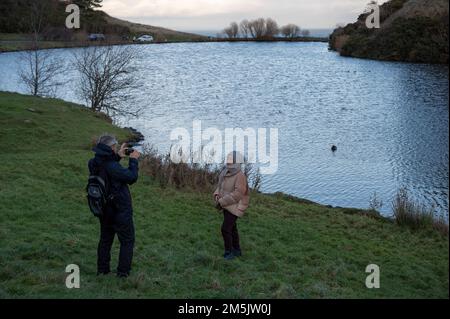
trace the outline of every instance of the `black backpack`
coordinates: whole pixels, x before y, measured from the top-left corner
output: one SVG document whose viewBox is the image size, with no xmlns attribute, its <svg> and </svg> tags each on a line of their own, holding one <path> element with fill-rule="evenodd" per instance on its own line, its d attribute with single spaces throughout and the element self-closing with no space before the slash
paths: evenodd
<svg viewBox="0 0 450 319">
<path fill-rule="evenodd" d="M 99 167 L 93 175 L 89 176 L 88 183 L 86 187 L 87 196 L 89 207 L 93 215 L 98 218 L 104 216 L 107 204 L 114 198 L 110 192 L 109 178 L 106 171 L 103 167 Z"/>
</svg>

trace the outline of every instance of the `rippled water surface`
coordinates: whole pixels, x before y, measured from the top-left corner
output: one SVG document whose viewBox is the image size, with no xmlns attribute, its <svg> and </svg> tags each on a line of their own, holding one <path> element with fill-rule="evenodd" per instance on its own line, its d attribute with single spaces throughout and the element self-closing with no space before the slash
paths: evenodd
<svg viewBox="0 0 450 319">
<path fill-rule="evenodd" d="M 166 151 L 170 146 L 169 134 L 173 128 L 182 127 L 192 130 L 192 120 L 201 120 L 203 128 L 216 127 L 222 130 L 227 127 L 279 128 L 279 168 L 276 174 L 263 177 L 263 192 L 281 191 L 330 205 L 367 208 L 371 197 L 376 192 L 383 201 L 382 213 L 390 215 L 390 203 L 397 189 L 405 185 L 418 200 L 430 205 L 435 205 L 438 213 L 448 214 L 448 161 L 449 157 L 448 130 L 448 67 L 374 61 L 340 57 L 327 50 L 327 45 L 322 43 L 210 43 L 206 44 L 180 44 L 140 46 L 141 56 L 138 62 L 141 87 L 135 94 L 133 103 L 145 107 L 144 113 L 137 119 L 122 121 L 142 131 L 159 150 Z M 0 54 L 0 90 L 25 92 L 17 81 L 17 53 Z M 74 91 L 77 75 L 68 66 L 66 77 L 71 80 L 57 94 L 64 99 L 80 102 Z M 70 61 L 73 49 L 54 52 Z M 334 154 L 330 150 L 332 144 L 337 145 L 338 151 Z"/>
</svg>

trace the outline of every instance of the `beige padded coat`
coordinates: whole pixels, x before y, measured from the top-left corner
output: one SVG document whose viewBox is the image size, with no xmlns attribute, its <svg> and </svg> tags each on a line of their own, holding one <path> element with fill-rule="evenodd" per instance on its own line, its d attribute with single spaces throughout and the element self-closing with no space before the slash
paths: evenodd
<svg viewBox="0 0 450 319">
<path fill-rule="evenodd" d="M 241 170 L 236 174 L 232 175 L 226 174 L 223 179 L 222 183 L 219 182 L 219 185 L 214 193 L 214 197 L 218 196 L 221 207 L 227 210 L 235 216 L 242 217 L 249 205 L 249 190 L 245 174 Z"/>
</svg>

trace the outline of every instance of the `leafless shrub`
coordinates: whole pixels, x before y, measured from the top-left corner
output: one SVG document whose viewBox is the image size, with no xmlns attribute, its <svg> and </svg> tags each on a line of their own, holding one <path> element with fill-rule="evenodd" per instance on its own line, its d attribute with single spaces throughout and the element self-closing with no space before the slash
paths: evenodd
<svg viewBox="0 0 450 319">
<path fill-rule="evenodd" d="M 214 190 L 217 185 L 219 175 L 223 167 L 222 165 L 210 164 L 206 161 L 202 164 L 194 163 L 174 163 L 170 157 L 170 153 L 165 155 L 160 155 L 157 150 L 152 147 L 146 146 L 144 149 L 142 158 L 140 162 L 141 170 L 143 173 L 158 181 L 161 188 L 165 188 L 168 186 L 173 186 L 177 188 L 186 188 L 204 192 L 210 192 Z M 253 169 L 253 166 L 249 164 L 244 164 L 244 173 L 247 175 L 251 189 L 258 191 L 261 185 L 261 176 L 258 170 Z"/>
<path fill-rule="evenodd" d="M 310 31 L 305 29 L 304 31 L 303 29 L 301 33 L 303 37 L 309 37 L 310 35 Z"/>
<path fill-rule="evenodd" d="M 147 147 L 144 151 L 140 165 L 143 173 L 148 175 L 157 180 L 162 188 L 169 186 L 173 186 L 177 188 L 188 188 L 201 191 L 208 192 L 213 190 L 221 169 L 208 164 L 178 163 L 171 162 L 170 153 L 165 155 L 160 155 L 153 147 Z"/>
<path fill-rule="evenodd" d="M 260 172 L 260 169 L 254 165 L 250 163 L 245 163 L 244 168 L 244 172 L 247 177 L 249 185 L 250 188 L 257 192 L 259 192 L 261 187 L 262 181 L 262 176 Z"/>
<path fill-rule="evenodd" d="M 253 20 L 249 23 L 250 31 L 251 36 L 256 39 L 259 39 L 263 37 L 266 33 L 266 22 L 264 18 L 258 18 L 260 19 Z"/>
<path fill-rule="evenodd" d="M 435 219 L 434 216 L 434 208 L 429 208 L 422 204 L 416 202 L 410 198 L 406 189 L 405 188 L 401 188 L 396 195 L 392 203 L 392 207 L 396 223 L 399 225 L 409 227 L 414 230 L 430 228 L 437 230 L 443 234 L 448 236 L 448 225 L 443 218 Z"/>
<path fill-rule="evenodd" d="M 239 27 L 237 23 L 236 22 L 232 22 L 228 28 L 225 28 L 223 32 L 226 34 L 229 39 L 235 39 L 238 37 L 239 33 Z"/>
<path fill-rule="evenodd" d="M 80 72 L 79 94 L 86 102 L 91 109 L 96 112 L 104 112 L 108 115 L 128 115 L 137 116 L 140 110 L 132 106 L 131 97 L 131 93 L 133 89 L 137 88 L 137 81 L 135 76 L 135 72 L 134 62 L 137 56 L 136 50 L 129 46 L 96 46 L 82 49 L 75 54 L 75 67 Z M 123 104 L 127 101 L 127 105 Z"/>
<path fill-rule="evenodd" d="M 246 19 L 240 23 L 239 27 L 241 35 L 245 38 L 248 38 L 250 34 L 250 22 Z"/>
<path fill-rule="evenodd" d="M 271 18 L 267 18 L 269 19 L 266 19 L 266 23 L 265 32 L 264 36 L 270 38 L 277 36 L 279 33 L 279 28 L 277 22 Z"/>
<path fill-rule="evenodd" d="M 54 96 L 58 87 L 63 84 L 63 82 L 60 77 L 64 70 L 64 66 L 63 61 L 54 56 L 51 50 L 39 50 L 37 46 L 34 49 L 22 52 L 19 59 L 19 79 L 24 83 L 31 94 L 35 96 Z"/>
<path fill-rule="evenodd" d="M 299 36 L 300 34 L 300 27 L 294 24 L 290 24 L 283 26 L 281 29 L 281 33 L 287 38 L 295 38 Z"/>
<path fill-rule="evenodd" d="M 228 38 L 233 39 L 238 37 L 239 33 L 245 38 L 251 37 L 255 39 L 273 38 L 278 35 L 280 31 L 277 23 L 274 19 L 270 18 L 265 19 L 263 18 L 259 18 L 251 21 L 243 20 L 239 25 L 235 22 L 231 23 L 229 27 L 223 30 L 223 34 L 225 34 Z"/>
<path fill-rule="evenodd" d="M 19 60 L 19 77 L 28 89 L 31 94 L 37 96 L 54 96 L 56 91 L 57 87 L 63 84 L 61 80 L 57 80 L 58 76 L 62 74 L 63 70 L 63 65 L 62 61 L 54 56 L 53 51 L 45 50 L 40 50 L 40 41 L 41 33 L 48 27 L 48 2 L 34 1 L 30 5 L 30 9 L 28 18 L 28 27 L 32 35 L 32 39 L 30 49 L 21 53 Z"/>
<path fill-rule="evenodd" d="M 379 198 L 377 193 L 375 191 L 371 198 L 369 202 L 369 209 L 372 211 L 379 211 L 383 206 L 383 201 Z"/>
</svg>

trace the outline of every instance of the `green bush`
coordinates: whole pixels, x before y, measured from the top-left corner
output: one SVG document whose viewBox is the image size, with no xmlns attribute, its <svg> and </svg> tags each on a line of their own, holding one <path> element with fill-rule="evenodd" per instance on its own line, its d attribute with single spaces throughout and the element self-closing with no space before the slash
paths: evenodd
<svg viewBox="0 0 450 319">
<path fill-rule="evenodd" d="M 341 55 L 348 56 L 385 60 L 427 63 L 437 63 L 448 64 L 449 53 L 448 36 L 448 14 L 434 17 L 435 18 L 420 16 L 410 18 L 398 17 L 389 25 L 383 25 L 383 21 L 400 9 L 406 1 L 404 0 L 392 0 L 382 5 L 380 11 L 382 24 L 381 29 L 368 29 L 364 22 L 367 14 L 361 15 L 357 22 L 338 29 L 330 36 L 330 49 L 337 49 L 335 45 L 338 38 L 347 35 L 349 38 L 340 50 Z"/>
</svg>

